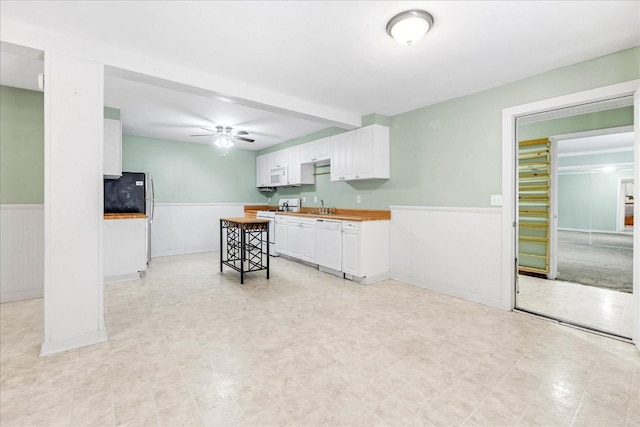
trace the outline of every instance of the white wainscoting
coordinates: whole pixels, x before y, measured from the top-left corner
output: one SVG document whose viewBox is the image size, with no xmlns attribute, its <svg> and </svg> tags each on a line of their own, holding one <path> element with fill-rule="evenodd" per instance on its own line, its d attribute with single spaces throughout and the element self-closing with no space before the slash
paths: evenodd
<svg viewBox="0 0 640 427">
<path fill-rule="evenodd" d="M 154 221 L 151 227 L 151 257 L 172 255 L 219 250 L 219 218 L 224 217 L 244 217 L 244 206 L 250 204 L 236 203 L 156 203 Z"/>
<path fill-rule="evenodd" d="M 44 204 L 1 204 L 0 209 L 0 302 L 12 301 L 43 296 L 44 280 Z"/>
<path fill-rule="evenodd" d="M 399 206 L 391 206 L 390 266 L 392 278 L 439 292 L 500 308 L 509 309 L 508 296 L 503 295 L 501 272 L 501 208 L 454 208 Z"/>
</svg>

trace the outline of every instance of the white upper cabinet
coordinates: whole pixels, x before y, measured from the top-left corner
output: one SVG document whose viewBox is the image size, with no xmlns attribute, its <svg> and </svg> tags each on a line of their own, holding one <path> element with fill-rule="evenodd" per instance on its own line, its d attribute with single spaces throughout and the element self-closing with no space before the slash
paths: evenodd
<svg viewBox="0 0 640 427">
<path fill-rule="evenodd" d="M 289 149 L 285 149 L 270 153 L 271 157 L 270 156 L 271 162 L 271 169 L 279 168 L 288 167 L 289 163 Z"/>
<path fill-rule="evenodd" d="M 287 149 L 288 153 L 288 185 L 312 184 L 315 182 L 314 173 L 314 164 L 303 164 L 302 159 L 302 145 L 297 146 L 294 146 Z"/>
<path fill-rule="evenodd" d="M 270 184 L 270 167 L 268 163 L 269 161 L 269 154 L 265 154 L 256 157 L 256 183 L 257 187 L 268 187 Z"/>
<path fill-rule="evenodd" d="M 388 179 L 390 175 L 390 151 L 389 128 L 379 125 L 371 125 L 334 136 L 331 143 L 331 181 L 337 181 L 379 179 Z"/>
<path fill-rule="evenodd" d="M 331 181 L 338 181 L 355 179 L 355 172 L 352 167 L 353 159 L 353 150 L 355 145 L 354 141 L 356 136 L 355 131 L 351 131 L 333 136 L 331 142 L 331 153 L 330 160 L 331 166 L 330 177 Z"/>
<path fill-rule="evenodd" d="M 330 156 L 330 148 L 331 138 L 327 137 L 318 140 L 307 143 L 301 145 L 302 149 L 301 163 L 317 163 L 325 164 L 329 162 Z"/>
<path fill-rule="evenodd" d="M 292 186 L 315 183 L 315 166 L 331 164 L 331 181 L 342 181 L 380 179 L 388 179 L 390 175 L 390 147 L 389 128 L 376 124 L 321 139 L 263 155 L 256 158 L 256 186 L 261 187 L 274 186 L 271 182 L 271 169 L 286 168 L 287 172 L 287 182 L 279 185 Z"/>
<path fill-rule="evenodd" d="M 108 119 L 104 119 L 104 134 L 103 157 L 103 177 L 116 179 L 122 176 L 122 133 L 121 122 L 118 120 Z"/>
</svg>

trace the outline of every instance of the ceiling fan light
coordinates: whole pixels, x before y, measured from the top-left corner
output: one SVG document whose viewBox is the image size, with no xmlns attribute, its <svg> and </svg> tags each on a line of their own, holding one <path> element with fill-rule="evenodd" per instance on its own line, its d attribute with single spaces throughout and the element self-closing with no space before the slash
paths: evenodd
<svg viewBox="0 0 640 427">
<path fill-rule="evenodd" d="M 398 14 L 389 20 L 386 29 L 387 33 L 398 42 L 405 45 L 411 45 L 423 38 L 426 33 L 432 28 L 434 21 L 433 16 L 427 12 L 422 10 L 409 10 Z"/>
<path fill-rule="evenodd" d="M 233 146 L 233 143 L 231 139 L 225 136 L 217 137 L 214 143 L 215 145 L 222 149 L 227 149 Z"/>
</svg>

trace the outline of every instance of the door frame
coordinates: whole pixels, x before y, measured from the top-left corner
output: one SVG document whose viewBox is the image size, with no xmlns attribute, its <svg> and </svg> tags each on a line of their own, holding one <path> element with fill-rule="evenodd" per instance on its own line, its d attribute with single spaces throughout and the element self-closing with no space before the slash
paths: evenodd
<svg viewBox="0 0 640 427">
<path fill-rule="evenodd" d="M 517 136 L 516 119 L 534 114 L 627 96 L 634 96 L 634 175 L 636 182 L 640 182 L 640 89 L 640 80 L 632 80 L 616 84 L 506 108 L 502 110 L 502 195 L 503 201 L 501 227 L 502 232 L 501 285 L 503 308 L 510 310 L 515 309 L 515 289 L 517 273 L 516 242 L 517 217 L 516 212 L 517 202 L 515 173 L 517 166 L 516 150 Z M 640 351 L 640 263 L 637 256 L 634 256 L 633 293 L 634 297 L 632 321 L 632 340 Z M 634 250 L 640 250 L 640 228 L 635 222 L 634 227 Z M 640 216 L 640 204 L 636 203 L 634 207 L 634 217 Z M 640 186 L 634 186 L 634 200 L 640 195 Z"/>
<path fill-rule="evenodd" d="M 635 189 L 635 179 L 632 177 L 628 177 L 624 178 L 619 178 L 618 189 L 616 227 L 616 231 L 619 233 L 623 233 L 625 228 L 625 224 L 624 220 L 626 211 L 625 202 L 626 197 L 625 186 L 624 184 L 629 183 L 633 183 Z M 633 204 L 635 208 L 635 196 Z M 634 217 L 634 225 L 635 223 L 635 215 Z"/>
</svg>

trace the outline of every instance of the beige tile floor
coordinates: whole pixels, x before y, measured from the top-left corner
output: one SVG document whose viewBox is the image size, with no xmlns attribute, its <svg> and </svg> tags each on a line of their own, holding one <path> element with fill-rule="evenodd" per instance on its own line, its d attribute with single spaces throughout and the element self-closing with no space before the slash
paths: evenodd
<svg viewBox="0 0 640 427">
<path fill-rule="evenodd" d="M 284 259 L 274 259 L 271 280 L 266 281 L 263 273 L 249 273 L 244 286 L 239 285 L 237 273 L 229 271 L 219 275 L 216 252 L 154 259 L 146 279 L 108 286 L 105 293 L 109 342 L 43 358 L 37 357 L 42 335 L 42 299 L 0 305 L 0 424 L 4 427 L 17 425 L 34 426 L 83 425 L 330 426 L 549 425 L 638 426 L 640 422 L 640 353 L 632 345 L 515 313 L 498 310 L 390 280 L 367 286 L 345 281 Z"/>
<path fill-rule="evenodd" d="M 625 337 L 630 338 L 632 334 L 632 310 L 633 298 L 632 294 L 556 280 L 547 280 L 524 275 L 519 275 L 520 292 L 517 296 L 517 306 L 524 309 L 543 314 L 562 320 L 576 323 Z"/>
</svg>

